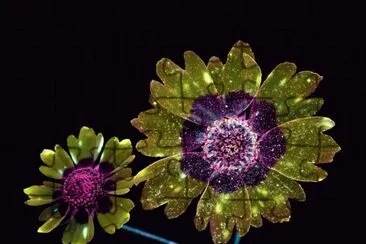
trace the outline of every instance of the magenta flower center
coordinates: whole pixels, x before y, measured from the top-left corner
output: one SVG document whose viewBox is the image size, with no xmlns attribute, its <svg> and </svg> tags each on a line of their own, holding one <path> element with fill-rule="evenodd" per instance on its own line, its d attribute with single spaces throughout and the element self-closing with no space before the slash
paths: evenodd
<svg viewBox="0 0 366 244">
<path fill-rule="evenodd" d="M 87 207 L 94 206 L 99 196 L 103 196 L 103 190 L 102 188 L 104 179 L 102 175 L 98 171 L 91 167 L 86 167 L 73 170 L 66 178 L 63 187 L 63 199 L 70 204 L 75 207 Z"/>
<path fill-rule="evenodd" d="M 256 144 L 258 136 L 251 128 L 247 121 L 235 116 L 232 117 L 216 120 L 212 125 L 207 127 L 205 141 L 203 147 L 204 159 L 210 163 L 210 167 L 217 172 L 224 173 L 228 173 L 234 171 L 241 171 L 246 172 L 256 163 L 258 154 L 258 148 Z"/>
</svg>

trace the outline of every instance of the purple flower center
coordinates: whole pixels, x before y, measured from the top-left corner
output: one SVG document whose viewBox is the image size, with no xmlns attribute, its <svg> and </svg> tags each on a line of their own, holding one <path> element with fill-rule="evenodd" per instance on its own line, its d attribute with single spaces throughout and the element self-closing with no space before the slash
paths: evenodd
<svg viewBox="0 0 366 244">
<path fill-rule="evenodd" d="M 233 116 L 228 118 L 226 117 L 220 120 L 216 120 L 212 125 L 207 127 L 205 139 L 203 147 L 203 158 L 210 163 L 210 168 L 219 173 L 242 172 L 246 172 L 255 165 L 258 155 L 258 148 L 256 144 L 258 136 L 251 128 L 247 121 L 237 116 Z"/>
<path fill-rule="evenodd" d="M 84 168 L 79 168 L 72 171 L 66 178 L 63 187 L 63 192 L 62 196 L 64 201 L 68 203 L 74 207 L 86 207 L 95 206 L 98 198 L 103 195 L 103 185 L 104 179 L 103 175 L 93 168 L 91 167 L 86 167 Z"/>
</svg>

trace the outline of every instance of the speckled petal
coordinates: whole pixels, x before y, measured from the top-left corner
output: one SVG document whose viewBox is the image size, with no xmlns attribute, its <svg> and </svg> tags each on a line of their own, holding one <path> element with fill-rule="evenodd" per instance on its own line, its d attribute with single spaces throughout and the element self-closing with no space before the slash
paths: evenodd
<svg viewBox="0 0 366 244">
<path fill-rule="evenodd" d="M 210 58 L 208 63 L 207 68 L 213 80 L 215 86 L 219 94 L 224 94 L 224 90 L 225 88 L 223 78 L 223 64 L 219 58 L 214 56 Z"/>
<path fill-rule="evenodd" d="M 231 92 L 243 91 L 251 95 L 255 95 L 259 88 L 261 80 L 261 71 L 254 59 L 254 56 L 249 44 L 245 43 L 241 41 L 238 41 L 229 52 L 226 62 L 223 69 L 223 78 L 224 88 L 225 94 Z"/>
<path fill-rule="evenodd" d="M 296 64 L 286 62 L 279 65 L 270 73 L 260 89 L 257 96 L 258 98 L 267 100 L 271 102 L 275 105 L 277 114 L 277 120 L 279 124 L 298 118 L 315 114 L 320 108 L 323 103 L 321 99 L 313 99 L 309 102 L 305 98 L 311 94 L 315 90 L 322 78 L 320 75 L 310 71 L 303 71 L 294 75 L 296 71 Z"/>
<path fill-rule="evenodd" d="M 167 59 L 163 59 L 158 62 L 156 72 L 164 84 L 156 81 L 151 81 L 151 93 L 154 100 L 166 109 L 174 114 L 186 119 L 188 119 L 190 115 L 191 106 L 194 100 L 203 95 L 212 94 L 218 94 L 212 79 L 204 63 L 195 53 L 188 51 L 184 55 L 186 70 L 183 70 L 171 61 Z"/>
<path fill-rule="evenodd" d="M 107 143 L 105 145 L 100 161 L 102 163 L 106 162 L 112 164 L 115 168 L 124 166 L 128 165 L 131 161 L 129 159 L 131 155 L 132 151 L 132 145 L 130 140 L 126 139 L 119 141 L 117 137 L 112 137 L 114 138 L 109 139 Z"/>
<path fill-rule="evenodd" d="M 111 234 L 115 233 L 116 229 L 118 229 L 122 227 L 122 225 L 128 222 L 130 218 L 130 211 L 134 206 L 133 202 L 128 199 L 116 197 L 112 197 L 113 205 L 113 206 L 110 212 L 105 214 L 99 213 L 97 214 L 97 218 L 101 226 L 107 233 Z"/>
<path fill-rule="evenodd" d="M 273 170 L 270 170 L 266 179 L 258 185 L 253 187 L 248 188 L 249 197 L 251 202 L 252 224 L 257 227 L 260 227 L 262 224 L 261 216 L 265 217 L 269 222 L 278 223 L 290 220 L 290 213 L 291 215 L 290 207 L 288 199 L 295 199 L 301 201 L 305 201 L 305 194 L 303 190 L 299 184 L 295 181 L 288 178 L 280 174 Z"/>
<path fill-rule="evenodd" d="M 206 129 L 206 127 L 204 126 L 198 125 L 186 119 L 183 123 L 183 128 L 181 132 L 181 146 L 184 153 L 193 151 L 198 148 L 201 147 L 204 142 L 204 137 Z"/>
<path fill-rule="evenodd" d="M 213 122 L 222 118 L 226 115 L 226 110 L 224 101 L 221 96 L 217 95 L 208 95 L 206 96 L 202 96 L 198 98 L 193 102 L 190 115 L 189 120 L 194 122 L 198 124 L 207 126 L 213 123 Z"/>
<path fill-rule="evenodd" d="M 139 141 L 136 146 L 136 149 L 143 154 L 147 156 L 156 157 L 160 157 L 171 156 L 177 154 L 181 151 L 180 140 L 180 133 L 182 129 L 182 123 L 183 119 L 179 117 L 174 115 L 158 105 L 152 109 L 146 111 L 139 114 L 138 118 L 131 120 L 132 125 L 149 138 Z"/>
<path fill-rule="evenodd" d="M 239 235 L 244 236 L 248 231 L 250 227 L 251 216 L 250 207 L 250 203 L 247 190 L 242 188 L 231 194 L 220 194 L 216 192 L 211 187 L 207 187 L 205 191 L 198 202 L 195 220 L 195 225 L 198 230 L 204 230 L 210 222 L 210 229 L 213 241 L 216 243 L 225 243 L 229 241 L 232 234 L 233 229 L 235 225 Z"/>
<path fill-rule="evenodd" d="M 286 145 L 286 152 L 278 161 L 273 168 L 273 169 L 290 178 L 301 181 L 310 181 L 315 182 L 323 180 L 328 175 L 325 171 L 314 165 L 317 163 L 323 163 L 332 162 L 334 156 L 340 149 L 336 142 L 329 136 L 322 133 L 334 126 L 334 122 L 328 118 L 320 117 L 309 117 L 286 122 L 278 127 L 282 132 L 287 142 Z M 270 135 L 272 130 L 267 134 Z"/>
<path fill-rule="evenodd" d="M 194 198 L 198 196 L 203 190 L 205 186 L 204 183 L 193 179 L 185 175 L 180 168 L 179 156 L 164 159 L 158 161 L 139 172 L 135 178 L 136 183 L 137 183 L 147 180 L 144 187 L 141 199 L 142 205 L 144 209 L 153 209 L 165 204 L 167 204 L 165 208 L 165 212 L 168 218 L 175 218 L 182 214 L 186 209 Z"/>
<path fill-rule="evenodd" d="M 250 115 L 249 119 L 253 130 L 254 131 L 259 135 L 263 134 L 264 133 L 277 126 L 276 115 L 276 111 L 274 105 L 268 102 L 267 101 L 254 99 L 251 105 L 250 111 Z"/>
<path fill-rule="evenodd" d="M 85 159 L 92 158 L 94 161 L 98 157 L 104 142 L 102 134 L 96 135 L 93 129 L 83 126 L 80 131 L 78 138 L 71 134 L 67 139 L 67 143 L 72 159 L 76 165 L 80 160 Z"/>
<path fill-rule="evenodd" d="M 198 153 L 186 153 L 182 156 L 181 161 L 181 168 L 183 172 L 187 175 L 189 175 L 195 179 L 205 182 L 208 182 L 209 178 L 210 178 L 214 171 L 211 168 L 209 162 L 203 159 L 203 155 L 204 154 L 196 152 Z"/>
</svg>

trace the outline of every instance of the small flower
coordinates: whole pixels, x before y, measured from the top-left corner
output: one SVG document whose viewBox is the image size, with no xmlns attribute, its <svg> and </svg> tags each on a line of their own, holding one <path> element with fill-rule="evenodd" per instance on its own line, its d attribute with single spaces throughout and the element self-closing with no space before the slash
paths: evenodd
<svg viewBox="0 0 366 244">
<path fill-rule="evenodd" d="M 210 59 L 207 66 L 195 53 L 189 51 L 184 54 L 185 71 L 168 59 L 161 59 L 157 65 L 157 74 L 163 82 L 151 81 L 151 102 L 153 108 L 140 114 L 132 123 L 138 129 L 148 137 L 139 142 L 136 147 L 144 155 L 163 158 L 145 168 L 136 175 L 134 180 L 136 184 L 145 181 L 141 201 L 145 209 L 153 209 L 166 204 L 165 211 L 168 218 L 174 218 L 184 213 L 192 200 L 200 195 L 195 218 L 195 225 L 198 230 L 204 230 L 209 223 L 213 241 L 217 243 L 229 242 L 234 226 L 241 237 L 252 227 L 262 227 L 262 217 L 273 223 L 290 221 L 290 198 L 305 201 L 305 193 L 297 181 L 316 182 L 323 180 L 328 174 L 316 164 L 329 163 L 340 149 L 333 139 L 322 133 L 334 126 L 334 121 L 324 117 L 312 117 L 320 108 L 323 103 L 322 98 L 308 98 L 318 85 L 322 77 L 310 71 L 296 72 L 295 64 L 286 62 L 279 65 L 272 71 L 261 85 L 261 71 L 248 44 L 238 41 L 230 51 L 224 65 L 216 56 Z"/>
<path fill-rule="evenodd" d="M 82 127 L 78 138 L 71 134 L 67 139 L 67 143 L 70 155 L 61 146 L 56 145 L 54 151 L 46 149 L 40 154 L 42 161 L 47 165 L 42 165 L 39 169 L 44 175 L 57 181 L 56 182 L 44 181 L 42 185 L 34 185 L 23 190 L 30 197 L 25 203 L 31 206 L 50 204 L 39 216 L 39 220 L 46 222 L 38 229 L 38 233 L 48 233 L 62 223 L 68 223 L 62 238 L 63 243 L 86 243 L 92 240 L 94 233 L 94 217 L 96 216 L 101 226 L 106 232 L 112 234 L 130 219 L 129 211 L 135 206 L 130 199 L 119 197 L 127 193 L 133 184 L 131 175 L 133 170 L 125 167 L 133 161 L 131 141 L 127 139 L 120 141 L 115 137 L 110 139 L 105 146 L 103 152 L 100 156 L 104 141 L 102 134 L 96 135 L 92 128 Z"/>
</svg>

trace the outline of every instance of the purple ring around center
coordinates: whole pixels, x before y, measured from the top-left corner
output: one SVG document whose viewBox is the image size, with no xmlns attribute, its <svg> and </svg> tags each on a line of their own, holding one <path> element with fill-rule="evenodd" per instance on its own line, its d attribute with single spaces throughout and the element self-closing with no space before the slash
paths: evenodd
<svg viewBox="0 0 366 244">
<path fill-rule="evenodd" d="M 208 183 L 219 193 L 228 193 L 233 192 L 243 186 L 255 186 L 265 179 L 269 171 L 277 161 L 285 153 L 286 142 L 281 130 L 277 128 L 275 108 L 271 103 L 257 99 L 243 92 L 234 92 L 224 96 L 212 95 L 202 96 L 193 103 L 190 118 L 183 122 L 183 128 L 181 133 L 183 154 L 181 161 L 181 168 L 184 173 L 198 180 Z"/>
</svg>

